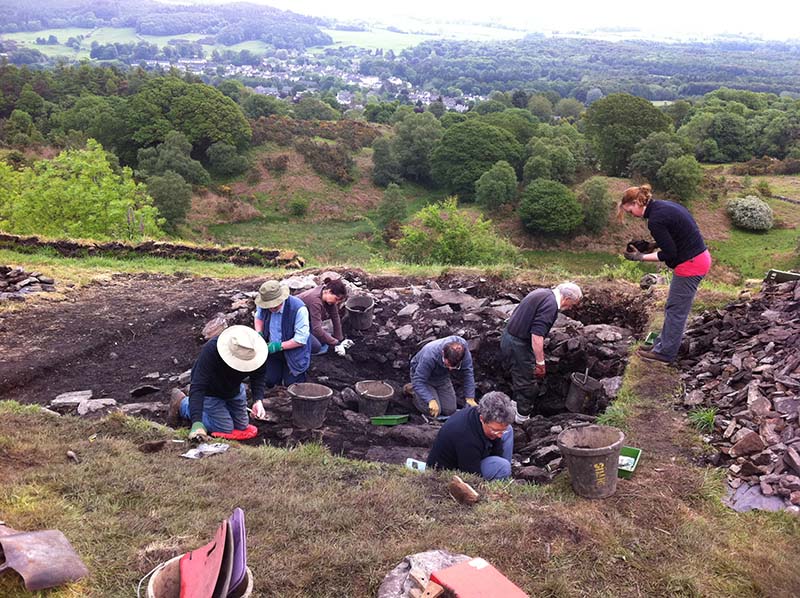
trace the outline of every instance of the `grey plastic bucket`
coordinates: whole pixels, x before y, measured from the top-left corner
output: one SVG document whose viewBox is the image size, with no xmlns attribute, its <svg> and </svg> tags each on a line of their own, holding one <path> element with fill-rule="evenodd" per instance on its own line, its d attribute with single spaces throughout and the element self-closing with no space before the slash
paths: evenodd
<svg viewBox="0 0 800 598">
<path fill-rule="evenodd" d="M 289 386 L 286 391 L 291 395 L 292 409 L 292 419 L 295 427 L 305 429 L 319 428 L 323 425 L 328 405 L 333 393 L 332 389 L 324 385 L 313 383 L 296 383 Z"/>
<path fill-rule="evenodd" d="M 586 498 L 605 498 L 613 495 L 616 489 L 619 454 L 625 438 L 623 431 L 613 427 L 597 425 L 570 427 L 559 434 L 557 443 L 569 472 L 573 489 L 579 495 Z"/>
<path fill-rule="evenodd" d="M 159 565 L 153 573 L 148 583 L 147 590 L 147 598 L 180 598 L 180 559 L 185 555 L 179 555 Z M 248 598 L 252 595 L 254 584 L 252 572 L 248 566 L 246 570 L 246 580 L 228 594 L 228 598 Z"/>
<path fill-rule="evenodd" d="M 582 374 L 578 372 L 573 372 L 570 377 L 570 385 L 565 402 L 565 406 L 568 411 L 576 413 L 586 413 L 590 406 L 592 393 L 600 387 L 600 383 L 595 379 L 586 374 Z"/>
<path fill-rule="evenodd" d="M 384 381 L 376 380 L 366 380 L 355 383 L 355 389 L 358 395 L 359 412 L 371 417 L 375 417 L 384 415 L 388 407 L 389 402 L 394 394 L 394 390 L 392 386 Z"/>
<path fill-rule="evenodd" d="M 353 330 L 367 330 L 372 326 L 373 317 L 374 299 L 367 295 L 357 295 L 349 298 L 345 303 L 345 308 L 347 312 L 349 325 Z"/>
</svg>

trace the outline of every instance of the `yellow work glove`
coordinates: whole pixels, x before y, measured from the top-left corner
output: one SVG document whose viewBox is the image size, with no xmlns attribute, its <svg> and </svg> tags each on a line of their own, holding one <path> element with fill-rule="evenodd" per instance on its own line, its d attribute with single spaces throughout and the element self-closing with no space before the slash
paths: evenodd
<svg viewBox="0 0 800 598">
<path fill-rule="evenodd" d="M 465 401 L 467 405 L 473 407 L 477 407 L 477 403 L 474 398 L 466 398 Z"/>
<path fill-rule="evenodd" d="M 440 408 L 438 402 L 435 400 L 431 400 L 428 404 L 430 416 L 435 417 L 439 416 L 440 412 Z"/>
</svg>

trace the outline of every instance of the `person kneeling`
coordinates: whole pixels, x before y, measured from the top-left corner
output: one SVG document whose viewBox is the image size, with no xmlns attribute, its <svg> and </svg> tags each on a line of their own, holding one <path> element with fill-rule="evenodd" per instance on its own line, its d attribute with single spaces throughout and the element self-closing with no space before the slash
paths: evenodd
<svg viewBox="0 0 800 598">
<path fill-rule="evenodd" d="M 437 435 L 427 460 L 427 466 L 439 469 L 458 470 L 469 473 L 479 474 L 486 480 L 504 479 L 511 476 L 511 462 L 513 451 L 513 429 L 511 425 L 515 418 L 515 411 L 508 396 L 501 392 L 494 391 L 484 395 L 476 407 L 468 407 L 458 411 L 449 418 Z"/>
<path fill-rule="evenodd" d="M 190 391 L 188 398 L 180 390 L 174 389 L 167 422 L 175 426 L 181 417 L 192 422 L 189 438 L 193 440 L 202 438 L 213 432 L 229 434 L 236 430 L 245 430 L 249 424 L 246 394 L 243 380 L 249 376 L 254 404 L 258 404 L 264 396 L 268 349 L 265 341 L 254 329 L 240 325 L 234 325 L 224 330 L 219 336 L 208 341 L 203 347 L 192 369 Z"/>
</svg>

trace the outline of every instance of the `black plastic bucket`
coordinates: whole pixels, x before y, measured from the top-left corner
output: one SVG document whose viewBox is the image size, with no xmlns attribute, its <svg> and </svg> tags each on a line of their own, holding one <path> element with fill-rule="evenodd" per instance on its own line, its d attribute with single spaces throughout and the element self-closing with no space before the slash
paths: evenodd
<svg viewBox="0 0 800 598">
<path fill-rule="evenodd" d="M 293 425 L 298 428 L 305 429 L 319 428 L 323 425 L 328 405 L 333 393 L 332 389 L 324 385 L 313 383 L 296 383 L 289 386 L 286 391 L 291 395 Z"/>
<path fill-rule="evenodd" d="M 384 381 L 376 380 L 366 380 L 355 383 L 355 389 L 358 395 L 359 412 L 370 417 L 375 417 L 384 415 L 388 407 L 390 401 L 394 394 L 394 390 L 392 386 Z"/>
<path fill-rule="evenodd" d="M 570 377 L 570 385 L 565 402 L 565 406 L 568 411 L 576 413 L 587 413 L 591 404 L 592 394 L 600 388 L 600 383 L 595 379 L 585 374 L 573 372 Z"/>
<path fill-rule="evenodd" d="M 367 330 L 372 326 L 373 317 L 374 299 L 367 295 L 359 295 L 350 297 L 346 302 L 345 307 L 350 328 L 356 330 Z"/>
<path fill-rule="evenodd" d="M 597 425 L 588 425 L 568 428 L 559 434 L 557 442 L 569 472 L 573 489 L 579 495 L 586 498 L 605 498 L 613 495 L 616 489 L 619 454 L 625 438 L 623 431 L 613 427 Z"/>
</svg>

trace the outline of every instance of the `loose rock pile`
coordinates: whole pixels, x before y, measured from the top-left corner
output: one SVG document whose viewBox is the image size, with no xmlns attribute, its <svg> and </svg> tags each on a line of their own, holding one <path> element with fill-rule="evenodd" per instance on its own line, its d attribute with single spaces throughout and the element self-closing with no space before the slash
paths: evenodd
<svg viewBox="0 0 800 598">
<path fill-rule="evenodd" d="M 374 298 L 373 325 L 365 331 L 351 329 L 345 309 L 343 323 L 346 335 L 356 342 L 344 358 L 333 355 L 314 356 L 308 380 L 323 383 L 336 391 L 324 428 L 312 434 L 291 429 L 289 399 L 281 392 L 273 393 L 271 423 L 259 423 L 260 437 L 284 445 L 312 437 L 347 455 L 379 461 L 402 462 L 407 457 L 424 458 L 437 431 L 414 412 L 409 398 L 401 390 L 409 378 L 409 360 L 426 342 L 449 335 L 460 335 L 468 341 L 473 357 L 479 396 L 493 389 L 510 393 L 510 381 L 499 352 L 499 341 L 506 319 L 529 290 L 481 278 L 455 278 L 411 284 L 405 278 L 371 278 L 356 269 L 339 273 L 351 285 L 351 295 L 364 294 Z M 561 429 L 581 421 L 592 421 L 616 394 L 634 335 L 623 323 L 632 322 L 638 333 L 645 319 L 633 306 L 636 301 L 619 291 L 589 292 L 581 308 L 567 317 L 562 313 L 546 340 L 547 376 L 541 390 L 540 410 L 543 414 L 515 428 L 515 454 L 522 466 L 515 469 L 515 476 L 545 482 L 558 472 L 561 464 L 556 438 Z M 413 413 L 410 423 L 392 428 L 377 428 L 358 412 L 354 383 L 369 379 L 385 380 L 396 389 L 388 413 Z M 209 321 L 202 334 L 206 340 L 232 324 L 252 325 L 255 289 L 230 291 L 230 309 Z M 571 372 L 587 372 L 602 383 L 591 395 L 583 414 L 563 413 Z M 295 291 L 313 286 L 332 273 L 328 272 L 317 275 L 295 276 L 286 283 Z"/>
<path fill-rule="evenodd" d="M 687 408 L 712 407 L 717 409 L 712 443 L 720 452 L 711 459 L 714 464 L 727 467 L 732 496 L 731 502 L 737 510 L 756 508 L 775 510 L 791 505 L 800 505 L 800 336 L 800 280 L 778 284 L 767 284 L 754 298 L 747 297 L 720 310 L 705 313 L 695 319 L 685 336 L 688 347 L 687 355 L 681 362 L 686 392 L 683 402 Z"/>
<path fill-rule="evenodd" d="M 12 267 L 5 265 L 0 265 L 0 301 L 17 300 L 23 300 L 26 294 L 37 292 L 50 292 L 55 290 L 54 280 L 38 272 L 29 273 L 18 267 Z"/>
</svg>

